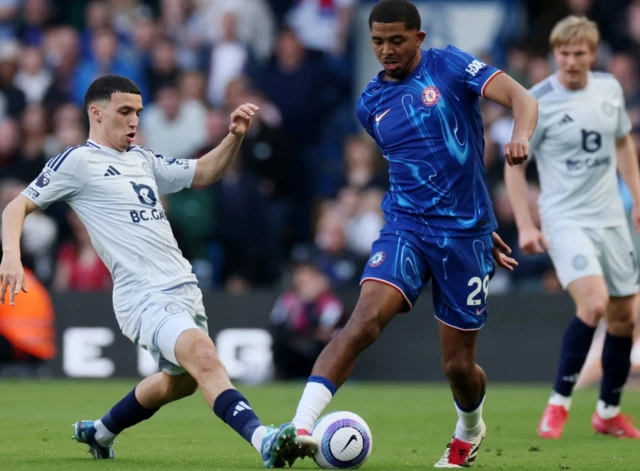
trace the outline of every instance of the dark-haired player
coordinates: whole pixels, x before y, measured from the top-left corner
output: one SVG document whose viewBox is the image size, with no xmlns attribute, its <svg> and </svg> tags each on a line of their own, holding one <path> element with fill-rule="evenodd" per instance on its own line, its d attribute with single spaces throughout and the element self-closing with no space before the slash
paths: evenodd
<svg viewBox="0 0 640 471">
<path fill-rule="evenodd" d="M 84 145 L 68 149 L 48 162 L 41 175 L 4 210 L 2 221 L 3 258 L 0 267 L 1 288 L 0 302 L 5 303 L 5 289 L 9 287 L 11 305 L 18 292 L 27 290 L 20 255 L 20 238 L 25 217 L 39 207 L 46 207 L 54 201 L 67 201 L 86 226 L 96 250 L 112 274 L 114 284 L 113 299 L 115 313 L 123 333 L 135 343 L 148 350 L 163 371 L 147 377 L 98 421 L 77 421 L 73 438 L 88 445 L 93 457 L 99 459 L 113 458 L 113 440 L 123 430 L 151 417 L 162 406 L 193 394 L 199 386 L 208 404 L 216 414 L 261 453 L 265 467 L 284 467 L 286 451 L 295 445 L 295 427 L 291 424 L 268 428 L 263 426 L 243 395 L 234 388 L 207 332 L 207 319 L 202 302 L 202 295 L 190 265 L 182 256 L 165 215 L 160 195 L 179 191 L 194 184 L 200 186 L 214 183 L 233 160 L 258 108 L 251 104 L 240 105 L 231 115 L 230 131 L 221 144 L 197 161 L 169 159 L 133 144 L 143 106 L 139 88 L 127 78 L 112 75 L 99 78 L 90 85 L 85 97 L 85 105 L 90 121 L 89 140 Z"/>
<path fill-rule="evenodd" d="M 363 91 L 357 106 L 357 114 L 362 125 L 378 144 L 389 163 L 390 189 L 382 203 L 387 222 L 373 248 L 362 278 L 360 297 L 352 317 L 344 329 L 324 350 L 316 362 L 301 399 L 293 422 L 298 429 L 297 443 L 311 447 L 316 445 L 308 433 L 337 390 L 348 378 L 360 353 L 373 343 L 396 314 L 410 311 L 426 282 L 432 280 L 435 315 L 439 322 L 443 370 L 450 382 L 459 419 L 454 436 L 435 468 L 467 467 L 472 464 L 487 430 L 481 417 L 487 376 L 475 361 L 476 338 L 488 315 L 487 300 L 488 285 L 494 271 L 494 261 L 511 270 L 516 262 L 504 254 L 511 251 L 494 232 L 497 227 L 488 191 L 483 160 L 483 130 L 478 97 L 483 96 L 513 110 L 515 124 L 511 141 L 505 146 L 504 155 L 510 165 L 522 164 L 528 154 L 528 142 L 537 124 L 537 104 L 534 98 L 511 78 L 473 56 L 452 46 L 442 50 L 420 48 L 425 36 L 416 6 L 406 0 L 382 0 L 372 10 L 369 20 L 373 50 L 384 68 Z"/>
</svg>

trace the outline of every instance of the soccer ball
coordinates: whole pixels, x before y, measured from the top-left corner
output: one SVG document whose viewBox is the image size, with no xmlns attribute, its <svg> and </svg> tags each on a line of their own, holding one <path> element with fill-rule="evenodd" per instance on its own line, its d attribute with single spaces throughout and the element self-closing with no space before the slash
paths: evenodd
<svg viewBox="0 0 640 471">
<path fill-rule="evenodd" d="M 318 448 L 313 460 L 322 468 L 327 469 L 351 469 L 360 467 L 366 461 L 372 450 L 372 437 L 370 429 L 366 422 L 359 415 L 346 411 L 336 411 L 328 414 L 320 418 L 314 426 L 311 435 L 318 441 Z"/>
</svg>

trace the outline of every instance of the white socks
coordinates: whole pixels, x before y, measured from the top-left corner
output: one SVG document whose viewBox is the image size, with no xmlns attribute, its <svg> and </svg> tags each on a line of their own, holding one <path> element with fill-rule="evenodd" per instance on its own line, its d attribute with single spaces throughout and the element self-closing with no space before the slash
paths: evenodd
<svg viewBox="0 0 640 471">
<path fill-rule="evenodd" d="M 318 382 L 308 382 L 301 398 L 293 422 L 297 429 L 303 429 L 311 432 L 312 428 L 319 417 L 331 400 L 333 396 L 332 392 L 323 384 Z"/>
<path fill-rule="evenodd" d="M 596 411 L 598 415 L 601 419 L 606 420 L 611 419 L 617 416 L 620 412 L 620 406 L 607 405 L 602 399 L 597 401 Z"/>
<path fill-rule="evenodd" d="M 570 410 L 572 399 L 571 397 L 564 396 L 554 391 L 550 397 L 547 405 L 559 406 L 563 406 L 567 412 Z"/>
<path fill-rule="evenodd" d="M 116 436 L 110 431 L 102 424 L 101 420 L 94 421 L 94 426 L 96 430 L 95 437 L 96 441 L 102 446 L 107 447 L 112 444 Z"/>
<path fill-rule="evenodd" d="M 254 448 L 256 448 L 259 453 L 262 453 L 262 441 L 267 429 L 265 426 L 261 426 L 256 429 L 252 435 L 251 439 L 251 443 Z"/>
<path fill-rule="evenodd" d="M 466 412 L 459 409 L 456 403 L 456 409 L 459 419 L 456 426 L 455 437 L 465 442 L 469 443 L 476 439 L 481 433 L 483 422 L 482 417 L 482 413 L 484 398 L 483 399 L 479 406 L 474 410 L 470 412 Z"/>
<path fill-rule="evenodd" d="M 620 413 L 620 406 L 607 405 L 603 400 L 597 400 L 596 411 L 599 417 L 605 420 L 612 419 Z M 554 391 L 548 402 L 549 405 L 559 406 L 563 406 L 567 412 L 570 410 L 572 398 L 561 395 Z"/>
</svg>

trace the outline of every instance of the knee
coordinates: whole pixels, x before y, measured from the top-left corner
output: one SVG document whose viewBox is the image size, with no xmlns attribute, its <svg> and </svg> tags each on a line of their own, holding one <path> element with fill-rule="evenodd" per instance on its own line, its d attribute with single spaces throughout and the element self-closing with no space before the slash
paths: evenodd
<svg viewBox="0 0 640 471">
<path fill-rule="evenodd" d="M 448 358 L 443 358 L 442 363 L 442 368 L 444 373 L 451 383 L 454 383 L 466 380 L 472 374 L 476 366 L 474 361 L 466 355 L 455 355 Z"/>
<path fill-rule="evenodd" d="M 606 313 L 608 306 L 608 300 L 603 298 L 596 298 L 589 301 L 583 306 L 578 307 L 577 316 L 586 324 L 595 328 Z"/>
<path fill-rule="evenodd" d="M 196 379 L 204 375 L 216 372 L 221 367 L 221 363 L 217 356 L 214 346 L 212 344 L 208 345 L 197 345 L 194 351 L 194 357 L 193 361 L 195 368 L 195 372 Z"/>
<path fill-rule="evenodd" d="M 607 331 L 612 335 L 620 337 L 627 337 L 632 335 L 635 327 L 635 324 L 633 315 L 630 311 L 629 313 L 625 315 L 611 316 L 607 318 Z"/>
</svg>

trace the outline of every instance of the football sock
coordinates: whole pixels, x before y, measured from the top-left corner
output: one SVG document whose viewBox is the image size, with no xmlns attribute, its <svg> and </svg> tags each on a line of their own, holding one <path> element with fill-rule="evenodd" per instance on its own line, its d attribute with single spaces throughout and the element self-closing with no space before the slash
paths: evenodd
<svg viewBox="0 0 640 471">
<path fill-rule="evenodd" d="M 484 396 L 478 405 L 471 409 L 466 409 L 460 406 L 454 397 L 455 408 L 458 414 L 458 421 L 456 426 L 455 437 L 468 443 L 477 438 L 482 429 L 482 412 L 484 400 Z"/>
<path fill-rule="evenodd" d="M 116 404 L 99 420 L 94 425 L 96 429 L 96 433 L 95 437 L 99 444 L 103 446 L 109 446 L 115 437 L 125 429 L 134 425 L 153 416 L 159 409 L 146 409 L 139 403 L 135 395 L 135 388 Z"/>
<path fill-rule="evenodd" d="M 267 429 L 264 425 L 262 425 L 255 429 L 252 435 L 251 439 L 251 443 L 258 452 L 262 453 L 262 441 L 266 433 Z"/>
<path fill-rule="evenodd" d="M 548 401 L 548 405 L 559 406 L 564 407 L 566 411 L 569 411 L 571 406 L 572 401 L 571 397 L 564 396 L 556 392 L 553 392 Z"/>
<path fill-rule="evenodd" d="M 606 419 L 614 417 L 619 411 L 619 407 L 622 391 L 628 377 L 631 366 L 631 352 L 633 344 L 632 337 L 620 337 L 612 335 L 607 331 L 604 343 L 602 358 L 603 377 L 601 383 L 600 393 L 597 410 L 601 418 Z"/>
<path fill-rule="evenodd" d="M 263 426 L 246 399 L 243 394 L 234 389 L 227 389 L 220 394 L 214 401 L 213 409 L 215 414 L 228 425 L 232 428 L 248 442 L 254 446 L 252 439 L 256 431 Z"/>
<path fill-rule="evenodd" d="M 572 321 L 569 325 L 564 335 L 561 350 L 560 359 L 557 371 L 554 387 L 554 392 L 565 397 L 570 397 L 581 370 L 585 361 L 591 345 L 594 333 L 596 329 L 587 325 L 577 317 L 574 317 Z"/>
<path fill-rule="evenodd" d="M 322 412 L 331 400 L 337 389 L 335 385 L 329 379 L 317 375 L 309 376 L 308 382 L 299 403 L 293 422 L 297 429 L 303 429 L 311 432 L 312 428 Z"/>
</svg>

